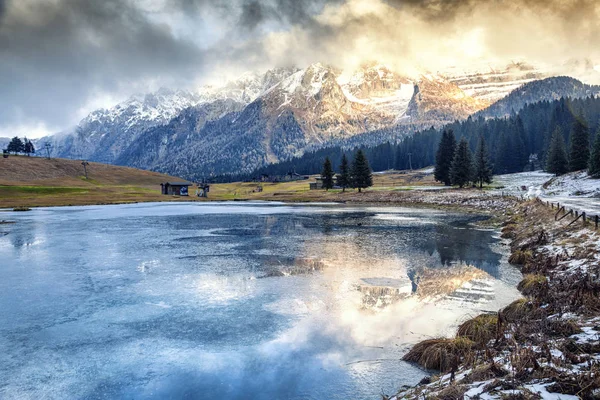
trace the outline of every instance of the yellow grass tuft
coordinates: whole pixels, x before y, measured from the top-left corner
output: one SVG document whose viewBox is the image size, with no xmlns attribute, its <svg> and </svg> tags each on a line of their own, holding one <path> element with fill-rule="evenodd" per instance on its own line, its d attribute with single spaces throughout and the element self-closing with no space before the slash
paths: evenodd
<svg viewBox="0 0 600 400">
<path fill-rule="evenodd" d="M 521 251 L 523 250 L 516 250 L 516 251 L 512 253 L 508 260 L 510 264 L 517 265 L 524 265 L 531 260 L 532 260 L 533 256 L 531 251 L 529 250 Z"/>
<path fill-rule="evenodd" d="M 475 343 L 467 338 L 459 337 L 452 339 L 442 338 L 426 340 L 416 344 L 403 358 L 404 361 L 415 362 L 427 369 L 434 369 L 442 371 L 447 371 L 462 362 L 468 363 L 473 361 L 474 357 L 474 353 Z"/>
<path fill-rule="evenodd" d="M 457 337 L 461 337 L 466 338 L 482 346 L 486 345 L 491 340 L 496 337 L 498 318 L 497 314 L 482 314 L 463 323 L 458 327 Z"/>
<path fill-rule="evenodd" d="M 544 275 L 538 274 L 528 274 L 524 276 L 522 281 L 518 284 L 517 289 L 525 295 L 530 296 L 538 296 L 543 294 L 547 292 L 549 285 L 547 279 Z"/>
<path fill-rule="evenodd" d="M 534 307 L 532 303 L 527 299 L 523 298 L 513 302 L 500 311 L 502 318 L 508 322 L 514 322 L 523 320 L 533 313 Z"/>
</svg>

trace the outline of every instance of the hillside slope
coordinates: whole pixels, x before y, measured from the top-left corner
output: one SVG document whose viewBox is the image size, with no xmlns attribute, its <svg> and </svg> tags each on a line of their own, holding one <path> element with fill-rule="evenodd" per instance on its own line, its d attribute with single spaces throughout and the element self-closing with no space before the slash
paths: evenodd
<svg viewBox="0 0 600 400">
<path fill-rule="evenodd" d="M 153 172 L 92 162 L 87 165 L 88 179 L 85 179 L 83 167 L 81 161 L 64 159 L 48 159 L 40 157 L 12 156 L 6 159 L 0 157 L 0 208 L 22 206 L 44 206 L 122 203 L 146 201 L 157 201 L 174 200 L 171 196 L 160 195 L 160 183 L 168 181 L 182 181 L 180 178 Z"/>
<path fill-rule="evenodd" d="M 505 117 L 521 110 L 528 104 L 543 101 L 553 101 L 562 98 L 582 98 L 590 96 L 597 96 L 600 92 L 600 86 L 590 85 L 585 84 L 578 80 L 570 77 L 563 76 L 559 77 L 553 77 L 530 82 L 514 90 L 507 96 L 496 102 L 485 109 L 474 115 L 489 118 Z"/>
</svg>

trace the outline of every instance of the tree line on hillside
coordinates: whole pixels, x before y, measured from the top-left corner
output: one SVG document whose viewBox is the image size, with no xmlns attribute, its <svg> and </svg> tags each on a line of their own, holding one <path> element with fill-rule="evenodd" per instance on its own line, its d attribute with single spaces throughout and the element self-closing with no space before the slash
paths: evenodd
<svg viewBox="0 0 600 400">
<path fill-rule="evenodd" d="M 331 160 L 326 156 L 321 173 L 322 183 L 323 189 L 327 190 L 332 189 L 336 185 L 344 191 L 348 188 L 356 188 L 360 192 L 364 189 L 373 185 L 372 176 L 372 172 L 368 160 L 362 150 L 358 150 L 355 155 L 351 166 L 349 166 L 348 160 L 345 154 L 342 154 L 339 170 L 339 174 L 335 175 Z"/>
<path fill-rule="evenodd" d="M 493 150 L 489 155 L 489 164 L 493 174 L 513 173 L 540 168 L 550 169 L 549 156 L 556 151 L 551 146 L 554 133 L 558 130 L 567 154 L 566 143 L 571 143 L 571 136 L 580 134 L 574 123 L 580 121 L 587 129 L 589 140 L 593 145 L 590 154 L 597 154 L 595 139 L 599 136 L 600 128 L 600 98 L 594 97 L 578 99 L 563 98 L 553 101 L 544 101 L 527 105 L 520 111 L 505 118 L 487 119 L 480 117 L 455 122 L 440 129 L 430 128 L 407 136 L 395 143 L 387 142 L 375 146 L 350 149 L 338 146 L 307 153 L 300 157 L 261 168 L 250 175 L 231 177 L 233 179 L 246 179 L 262 175 L 284 175 L 290 172 L 301 174 L 312 174 L 319 173 L 324 159 L 329 156 L 334 169 L 339 168 L 339 161 L 344 153 L 354 154 L 360 149 L 369 160 L 373 170 L 380 171 L 391 169 L 404 170 L 412 168 L 417 169 L 435 164 L 438 148 L 444 132 L 452 131 L 457 139 L 466 141 L 471 152 L 476 152 L 479 141 L 482 137 L 488 148 Z M 588 160 L 591 176 L 595 171 L 592 167 L 593 162 Z M 575 143 L 580 141 L 575 137 Z"/>
<path fill-rule="evenodd" d="M 484 183 L 492 183 L 492 170 L 486 144 L 483 136 L 480 136 L 475 156 L 473 159 L 467 140 L 463 137 L 457 145 L 453 130 L 449 130 L 443 132 L 436 156 L 434 172 L 434 179 L 447 185 L 456 185 L 462 188 L 470 183 L 477 184 L 481 189 Z"/>
<path fill-rule="evenodd" d="M 583 170 L 587 169 L 589 177 L 600 178 L 600 131 L 596 136 L 590 149 L 590 137 L 589 128 L 584 118 L 580 116 L 574 120 L 571 130 L 569 148 L 567 149 L 561 129 L 557 126 L 552 135 L 546 160 L 546 171 L 554 174 L 557 176 L 565 173 Z"/>
<path fill-rule="evenodd" d="M 5 150 L 6 152 L 15 154 L 23 154 L 30 155 L 35 153 L 35 148 L 32 142 L 26 138 L 26 137 L 22 139 L 16 136 L 11 139 Z"/>
</svg>

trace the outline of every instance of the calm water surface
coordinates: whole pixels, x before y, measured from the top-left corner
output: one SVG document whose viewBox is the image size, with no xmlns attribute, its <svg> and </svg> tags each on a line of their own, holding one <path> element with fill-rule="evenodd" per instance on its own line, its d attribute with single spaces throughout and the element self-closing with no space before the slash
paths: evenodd
<svg viewBox="0 0 600 400">
<path fill-rule="evenodd" d="M 419 381 L 427 373 L 399 360 L 411 344 L 426 337 L 453 333 L 457 322 L 485 310 L 495 310 L 519 296 L 514 287 L 520 274 L 506 263 L 505 251 L 495 231 L 474 228 L 475 217 L 430 210 L 383 207 L 355 207 L 335 205 L 294 205 L 251 203 L 164 203 L 150 204 L 37 209 L 27 213 L 2 212 L 2 218 L 17 222 L 0 226 L 0 398 L 39 399 L 184 398 L 217 399 L 373 399 Z"/>
</svg>

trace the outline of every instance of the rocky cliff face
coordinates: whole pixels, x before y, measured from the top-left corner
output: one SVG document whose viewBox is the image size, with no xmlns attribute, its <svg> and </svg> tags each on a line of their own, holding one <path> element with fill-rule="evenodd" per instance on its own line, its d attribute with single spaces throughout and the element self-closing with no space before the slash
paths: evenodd
<svg viewBox="0 0 600 400">
<path fill-rule="evenodd" d="M 38 149 L 46 141 L 51 141 L 54 156 L 86 159 L 157 170 L 191 178 L 235 172 L 248 172 L 260 166 L 302 154 L 307 148 L 316 149 L 341 140 L 349 140 L 364 133 L 394 127 L 405 133 L 423 126 L 437 126 L 465 118 L 485 108 L 514 89 L 538 79 L 543 73 L 525 64 L 514 64 L 500 68 L 475 66 L 471 71 L 449 70 L 433 74 L 424 73 L 416 77 L 403 76 L 378 63 L 367 64 L 354 71 L 342 71 L 317 63 L 304 68 L 277 68 L 262 74 L 249 73 L 221 87 L 205 87 L 195 92 L 162 90 L 145 96 L 136 96 L 108 110 L 99 110 L 90 114 L 73 131 L 37 141 Z M 528 96 L 521 93 L 505 103 L 509 105 L 534 101 L 541 96 L 537 95 Z M 489 116 L 504 114 L 507 105 L 490 109 Z M 566 86 L 556 87 L 554 96 L 563 94 Z"/>
</svg>

